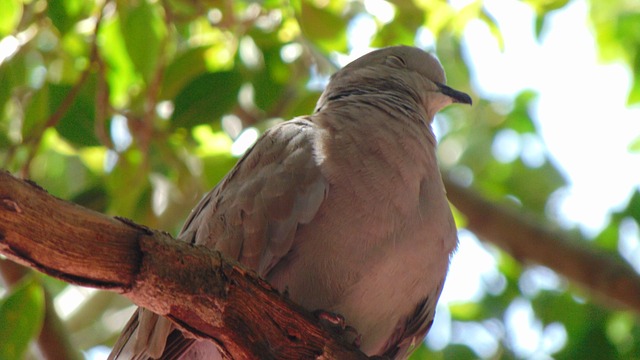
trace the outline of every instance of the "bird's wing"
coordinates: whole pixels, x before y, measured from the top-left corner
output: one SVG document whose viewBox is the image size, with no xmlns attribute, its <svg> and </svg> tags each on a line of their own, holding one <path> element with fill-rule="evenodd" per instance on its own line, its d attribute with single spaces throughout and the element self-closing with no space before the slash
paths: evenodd
<svg viewBox="0 0 640 360">
<path fill-rule="evenodd" d="M 267 131 L 227 175 L 218 186 L 205 196 L 187 220 L 178 239 L 214 248 L 255 270 L 262 276 L 266 276 L 271 268 L 290 251 L 298 225 L 309 223 L 314 217 L 328 192 L 328 184 L 321 172 L 319 164 L 320 159 L 316 151 L 317 127 L 307 119 L 296 119 L 279 125 Z"/>
<path fill-rule="evenodd" d="M 321 158 L 317 152 L 318 130 L 312 122 L 302 117 L 278 125 L 268 130 L 214 189 L 203 198 L 187 219 L 178 239 L 218 250 L 255 270 L 263 277 L 292 249 L 296 231 L 299 225 L 309 223 L 314 217 L 326 197 L 329 186 L 319 167 Z M 110 359 L 144 359 L 151 355 L 158 357 L 165 348 L 165 342 L 173 327 L 168 320 L 143 309 L 139 309 L 130 321 L 114 348 Z M 190 346 L 191 342 L 187 341 L 181 347 Z M 176 344 L 170 344 L 166 344 L 167 349 Z M 142 353 L 143 357 L 135 357 Z"/>
</svg>

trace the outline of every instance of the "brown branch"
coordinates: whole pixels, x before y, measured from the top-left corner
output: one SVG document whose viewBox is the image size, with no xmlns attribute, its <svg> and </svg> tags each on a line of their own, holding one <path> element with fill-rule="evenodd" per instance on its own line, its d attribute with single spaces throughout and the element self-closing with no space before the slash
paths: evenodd
<svg viewBox="0 0 640 360">
<path fill-rule="evenodd" d="M 467 228 L 484 240 L 495 244 L 520 261 L 537 263 L 548 267 L 571 280 L 583 286 L 600 300 L 605 300 L 640 312 L 640 276 L 626 263 L 614 254 L 598 250 L 585 241 L 570 236 L 566 233 L 551 229 L 515 208 L 509 208 L 492 203 L 482 198 L 476 193 L 449 180 L 445 180 L 448 196 L 453 205 L 467 217 Z"/>
<path fill-rule="evenodd" d="M 122 219 L 115 219 L 58 199 L 31 183 L 17 179 L 5 172 L 0 172 L 0 253 L 12 260 L 71 283 L 123 293 L 136 304 L 168 317 L 183 329 L 200 338 L 212 339 L 225 352 L 238 359 L 276 358 L 281 359 L 367 359 L 365 355 L 334 337 L 330 332 L 318 326 L 314 317 L 281 295 L 253 273 L 226 259 L 218 252 L 174 240 L 166 233 L 151 230 Z"/>
</svg>

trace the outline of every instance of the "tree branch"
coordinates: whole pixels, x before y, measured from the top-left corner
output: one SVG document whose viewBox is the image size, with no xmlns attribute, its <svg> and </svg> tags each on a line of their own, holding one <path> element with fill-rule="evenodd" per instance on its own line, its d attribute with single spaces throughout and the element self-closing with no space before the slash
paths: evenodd
<svg viewBox="0 0 640 360">
<path fill-rule="evenodd" d="M 17 262 L 72 283 L 120 292 L 137 304 L 170 318 L 179 326 L 197 337 L 211 339 L 234 358 L 253 359 L 270 354 L 279 359 L 317 358 L 364 359 L 364 355 L 337 339 L 328 331 L 318 326 L 312 316 L 282 296 L 254 274 L 215 251 L 175 240 L 165 233 L 151 230 L 123 219 L 114 219 L 53 197 L 31 182 L 18 180 L 5 172 L 0 172 L 0 253 Z M 640 277 L 630 266 L 612 254 L 607 254 L 557 231 L 553 231 L 513 209 L 493 204 L 466 188 L 445 180 L 450 200 L 468 219 L 467 227 L 485 240 L 493 242 L 519 260 L 539 263 L 586 287 L 599 297 L 640 311 Z"/>
<path fill-rule="evenodd" d="M 317 325 L 317 319 L 281 295 L 253 273 L 244 269 L 237 263 L 224 258 L 220 253 L 205 248 L 174 240 L 166 233 L 152 230 L 123 219 L 112 218 L 53 197 L 33 183 L 17 179 L 5 172 L 0 172 L 0 253 L 12 260 L 71 283 L 119 292 L 137 304 L 171 319 L 180 327 L 198 338 L 211 339 L 225 352 L 238 359 L 254 359 L 265 358 L 292 359 L 316 358 L 327 359 L 366 359 L 367 357 L 352 346 L 346 344 L 329 331 Z"/>
<path fill-rule="evenodd" d="M 614 254 L 608 253 L 589 245 L 587 241 L 575 239 L 566 233 L 551 229 L 532 218 L 515 209 L 491 203 L 469 189 L 461 186 L 450 180 L 445 180 L 449 200 L 467 217 L 467 228 L 484 240 L 495 244 L 522 262 L 534 262 L 548 267 L 586 288 L 599 299 L 640 312 L 640 276 L 626 263 Z"/>
</svg>

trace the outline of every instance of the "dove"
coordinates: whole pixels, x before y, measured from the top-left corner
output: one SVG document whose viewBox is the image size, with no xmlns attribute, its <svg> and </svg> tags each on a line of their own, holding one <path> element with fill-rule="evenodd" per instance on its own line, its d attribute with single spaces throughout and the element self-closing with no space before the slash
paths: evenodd
<svg viewBox="0 0 640 360">
<path fill-rule="evenodd" d="M 444 70 L 436 57 L 415 47 L 395 46 L 373 51 L 351 62 L 333 75 L 318 101 L 313 114 L 283 122 L 266 131 L 213 190 L 206 194 L 187 219 L 178 239 L 216 249 L 250 268 L 306 309 L 341 315 L 359 334 L 360 349 L 368 355 L 384 356 L 390 359 L 405 359 L 430 329 L 452 255 L 457 247 L 457 233 L 436 159 L 436 140 L 431 125 L 437 112 L 451 103 L 472 104 L 470 96 L 447 86 Z M 214 342 L 191 339 L 174 327 L 168 319 L 140 307 L 128 323 L 110 355 L 110 359 L 215 359 L 220 357 Z"/>
</svg>

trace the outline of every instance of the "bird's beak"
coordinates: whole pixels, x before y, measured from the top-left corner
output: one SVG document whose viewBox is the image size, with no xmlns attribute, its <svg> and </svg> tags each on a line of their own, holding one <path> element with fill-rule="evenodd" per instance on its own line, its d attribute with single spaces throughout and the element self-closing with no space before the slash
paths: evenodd
<svg viewBox="0 0 640 360">
<path fill-rule="evenodd" d="M 460 103 L 472 105 L 472 100 L 470 96 L 464 92 L 458 91 L 452 88 L 440 83 L 436 83 L 441 93 L 450 97 L 454 103 Z"/>
</svg>

